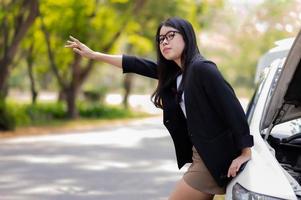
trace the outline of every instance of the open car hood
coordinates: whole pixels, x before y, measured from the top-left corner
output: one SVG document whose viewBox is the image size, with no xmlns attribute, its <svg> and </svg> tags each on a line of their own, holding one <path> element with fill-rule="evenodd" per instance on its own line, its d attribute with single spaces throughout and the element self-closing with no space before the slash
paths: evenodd
<svg viewBox="0 0 301 200">
<path fill-rule="evenodd" d="M 270 89 L 270 93 L 266 103 L 260 125 L 260 129 L 262 130 L 270 126 L 285 122 L 293 119 L 301 117 L 301 30 L 295 39 L 295 40 L 282 67 L 282 69 L 277 80 L 272 85 Z"/>
</svg>

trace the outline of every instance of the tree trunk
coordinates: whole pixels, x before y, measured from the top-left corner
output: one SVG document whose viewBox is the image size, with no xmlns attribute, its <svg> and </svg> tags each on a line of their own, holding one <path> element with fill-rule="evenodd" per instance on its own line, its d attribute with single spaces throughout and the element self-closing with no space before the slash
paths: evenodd
<svg viewBox="0 0 301 200">
<path fill-rule="evenodd" d="M 133 74 L 126 74 L 124 78 L 123 85 L 125 91 L 123 99 L 123 105 L 126 110 L 129 106 L 129 104 L 128 102 L 129 96 L 131 92 L 133 84 L 134 76 L 131 75 Z M 138 14 L 142 9 L 147 2 L 147 0 L 139 0 L 141 1 L 136 1 L 133 9 L 133 13 L 135 13 L 138 17 Z M 127 48 L 127 52 L 131 52 L 133 47 L 132 45 L 128 45 Z"/>
<path fill-rule="evenodd" d="M 65 90 L 66 97 L 67 109 L 67 117 L 73 119 L 78 117 L 78 113 L 76 107 L 76 103 L 77 89 L 73 87 L 71 87 Z"/>
<path fill-rule="evenodd" d="M 80 80 L 80 72 L 81 74 L 80 66 L 80 62 L 82 58 L 79 54 L 75 54 L 75 57 L 73 62 L 71 66 L 72 70 L 72 79 L 66 93 L 66 99 L 67 105 L 68 111 L 67 109 L 67 114 L 69 118 L 76 118 L 78 117 L 78 113 L 76 107 L 76 100 L 77 94 L 82 82 Z"/>
<path fill-rule="evenodd" d="M 66 95 L 64 89 L 60 88 L 57 101 L 58 102 L 66 101 Z"/>
<path fill-rule="evenodd" d="M 7 77 L 9 73 L 9 64 L 8 66 L 9 60 L 4 58 L 1 60 L 0 61 L 0 99 L 5 99 L 5 98 L 7 95 L 7 90 L 8 90 L 6 81 L 7 79 Z"/>
<path fill-rule="evenodd" d="M 6 83 L 10 73 L 10 69 L 9 67 L 16 53 L 18 47 L 21 41 L 25 35 L 29 28 L 33 23 L 39 12 L 38 7 L 38 1 L 34 0 L 24 0 L 20 9 L 20 13 L 15 20 L 18 25 L 19 26 L 15 26 L 15 30 L 13 30 L 14 34 L 13 33 L 13 38 L 9 38 L 10 33 L 8 32 L 9 28 L 7 23 L 7 19 L 4 17 L 2 24 L 2 28 L 4 32 L 3 36 L 5 41 L 4 48 L 1 44 L 0 48 L 4 49 L 3 57 L 0 58 L 0 98 L 5 99 L 6 95 L 7 84 Z M 17 19 L 25 19 L 21 21 Z M 7 41 L 11 41 L 10 45 Z M 27 12 L 24 11 L 29 11 Z"/>
<path fill-rule="evenodd" d="M 130 94 L 132 90 L 133 82 L 134 77 L 133 74 L 125 74 L 125 76 L 123 82 L 123 87 L 125 91 L 123 99 L 123 104 L 124 108 L 128 109 L 127 108 L 129 107 L 128 100 Z M 127 45 L 126 48 L 127 52 L 131 53 L 133 49 L 133 46 L 131 45 Z"/>
<path fill-rule="evenodd" d="M 26 61 L 27 61 L 28 73 L 30 81 L 30 85 L 32 98 L 32 104 L 35 104 L 36 102 L 36 101 L 38 94 L 37 89 L 36 91 L 35 81 L 33 73 L 33 54 L 32 56 L 33 48 L 33 43 L 32 43 L 29 49 Z"/>
<path fill-rule="evenodd" d="M 126 74 L 124 80 L 124 86 L 125 92 L 123 100 L 123 104 L 124 108 L 128 109 L 127 108 L 129 107 L 128 98 L 129 100 L 129 95 L 130 95 L 133 83 L 133 74 Z"/>
</svg>

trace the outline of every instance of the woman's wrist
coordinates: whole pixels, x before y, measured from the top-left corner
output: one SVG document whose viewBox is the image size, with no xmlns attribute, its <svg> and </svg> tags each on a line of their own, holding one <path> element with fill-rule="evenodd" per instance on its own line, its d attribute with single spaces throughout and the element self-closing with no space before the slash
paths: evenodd
<svg viewBox="0 0 301 200">
<path fill-rule="evenodd" d="M 251 157 L 251 148 L 249 147 L 245 147 L 247 148 L 242 149 L 241 154 L 243 156 Z"/>
<path fill-rule="evenodd" d="M 93 51 L 92 50 L 90 58 L 94 60 L 98 60 L 99 58 L 99 52 Z"/>
</svg>

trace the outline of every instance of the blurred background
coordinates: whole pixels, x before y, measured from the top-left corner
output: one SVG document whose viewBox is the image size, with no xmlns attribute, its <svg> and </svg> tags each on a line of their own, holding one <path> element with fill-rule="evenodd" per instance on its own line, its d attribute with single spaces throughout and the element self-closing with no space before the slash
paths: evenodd
<svg viewBox="0 0 301 200">
<path fill-rule="evenodd" d="M 301 0 L 171 0 L 167 1 L 157 0 L 89 0 L 85 1 L 65 0 L 0 0 L 0 130 L 13 130 L 19 127 L 42 125 L 56 125 L 76 119 L 90 120 L 141 117 L 162 113 L 150 102 L 150 96 L 156 87 L 157 81 L 133 74 L 122 74 L 121 69 L 102 63 L 82 58 L 69 49 L 64 47 L 69 35 L 76 37 L 92 49 L 96 51 L 113 54 L 130 54 L 156 60 L 154 32 L 160 22 L 172 16 L 184 17 L 192 23 L 197 34 L 199 47 L 202 54 L 216 63 L 227 81 L 233 86 L 239 98 L 248 102 L 256 85 L 254 81 L 257 62 L 260 56 L 274 45 L 274 41 L 295 36 L 301 27 Z"/>
</svg>

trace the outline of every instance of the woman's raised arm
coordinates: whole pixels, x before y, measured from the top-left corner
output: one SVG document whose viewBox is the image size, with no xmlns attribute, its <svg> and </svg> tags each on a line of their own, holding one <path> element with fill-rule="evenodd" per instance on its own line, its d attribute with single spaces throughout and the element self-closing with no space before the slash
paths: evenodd
<svg viewBox="0 0 301 200">
<path fill-rule="evenodd" d="M 71 36 L 70 35 L 70 40 L 68 40 L 66 45 L 65 46 L 65 47 L 70 48 L 72 48 L 74 52 L 75 52 L 86 58 L 95 60 L 107 63 L 120 68 L 123 69 L 123 73 L 134 73 L 142 75 L 148 77 L 156 79 L 158 79 L 157 70 L 157 64 L 154 62 L 150 60 L 133 56 L 125 55 L 114 55 L 106 54 L 98 52 L 92 50 L 84 44 L 77 39 Z"/>
<path fill-rule="evenodd" d="M 122 68 L 122 55 L 111 55 L 98 52 L 92 50 L 84 44 L 77 39 L 71 36 L 70 35 L 70 40 L 68 40 L 66 45 L 65 46 L 65 47 L 70 48 L 72 48 L 74 52 L 75 52 L 86 58 L 107 63 L 113 65 L 117 67 Z"/>
</svg>

